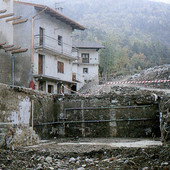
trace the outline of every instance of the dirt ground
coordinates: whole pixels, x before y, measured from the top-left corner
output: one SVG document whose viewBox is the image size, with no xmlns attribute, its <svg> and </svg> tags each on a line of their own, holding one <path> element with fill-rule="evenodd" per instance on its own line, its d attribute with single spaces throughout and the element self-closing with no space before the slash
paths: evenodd
<svg viewBox="0 0 170 170">
<path fill-rule="evenodd" d="M 44 141 L 40 144 L 35 146 L 20 148 L 13 150 L 8 150 L 0 149 L 0 169 L 8 170 L 19 169 L 25 169 L 29 170 L 34 169 L 47 169 L 51 170 L 55 169 L 64 170 L 70 170 L 75 169 L 80 170 L 89 169 L 96 170 L 100 169 L 102 170 L 106 169 L 123 170 L 133 169 L 146 170 L 170 170 L 170 152 L 169 145 L 164 145 L 158 140 L 152 140 L 144 139 L 146 140 L 136 139 L 110 139 L 112 138 L 104 139 L 55 139 L 51 141 Z"/>
</svg>

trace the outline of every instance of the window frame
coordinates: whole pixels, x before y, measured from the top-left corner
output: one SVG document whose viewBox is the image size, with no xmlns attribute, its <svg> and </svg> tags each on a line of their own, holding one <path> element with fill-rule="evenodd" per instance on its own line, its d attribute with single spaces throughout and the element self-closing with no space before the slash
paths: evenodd
<svg viewBox="0 0 170 170">
<path fill-rule="evenodd" d="M 90 63 L 90 54 L 88 53 L 81 53 L 82 63 L 88 63 L 86 64 Z"/>
<path fill-rule="evenodd" d="M 63 37 L 60 35 L 58 35 L 58 45 L 61 46 L 62 46 L 63 41 Z"/>
<path fill-rule="evenodd" d="M 58 61 L 57 64 L 57 69 L 58 73 L 60 73 L 64 74 L 64 62 Z"/>
<path fill-rule="evenodd" d="M 88 68 L 83 68 L 83 74 L 88 74 L 89 71 Z M 85 72 L 85 70 L 86 70 L 86 71 Z"/>
</svg>

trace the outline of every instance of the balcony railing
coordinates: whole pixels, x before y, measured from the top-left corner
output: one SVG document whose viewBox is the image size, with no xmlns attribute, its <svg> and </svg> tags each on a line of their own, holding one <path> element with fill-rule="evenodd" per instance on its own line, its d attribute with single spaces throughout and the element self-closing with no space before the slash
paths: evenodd
<svg viewBox="0 0 170 170">
<path fill-rule="evenodd" d="M 34 48 L 37 49 L 42 48 L 52 52 L 53 53 L 57 55 L 57 54 L 62 55 L 63 55 L 63 57 L 75 58 L 72 54 L 72 46 L 69 44 L 62 42 L 64 41 L 59 41 L 56 39 L 52 37 L 46 35 L 42 36 L 41 37 L 38 33 L 38 35 L 34 35 Z"/>
</svg>

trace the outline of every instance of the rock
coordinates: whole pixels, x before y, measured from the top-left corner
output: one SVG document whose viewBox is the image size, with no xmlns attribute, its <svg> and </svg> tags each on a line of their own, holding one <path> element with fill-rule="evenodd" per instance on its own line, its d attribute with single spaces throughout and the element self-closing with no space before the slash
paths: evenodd
<svg viewBox="0 0 170 170">
<path fill-rule="evenodd" d="M 170 163 L 166 162 L 162 162 L 161 165 L 168 165 Z"/>
<path fill-rule="evenodd" d="M 77 160 L 76 159 L 72 157 L 72 158 L 69 159 L 70 164 L 71 163 L 73 163 Z"/>
<path fill-rule="evenodd" d="M 76 161 L 76 165 L 80 165 L 80 161 L 78 161 L 80 160 Z"/>
<path fill-rule="evenodd" d="M 93 162 L 93 159 L 90 159 L 86 158 L 85 161 L 88 162 Z"/>
<path fill-rule="evenodd" d="M 76 169 L 78 170 L 86 170 L 82 167 L 78 168 Z"/>
<path fill-rule="evenodd" d="M 42 164 L 38 164 L 38 167 L 35 169 L 39 170 L 42 170 L 43 169 Z"/>
<path fill-rule="evenodd" d="M 52 157 L 48 156 L 49 157 L 46 157 L 45 161 L 49 163 L 53 162 L 52 161 Z"/>
<path fill-rule="evenodd" d="M 82 166 L 83 168 L 86 167 L 86 164 L 83 164 Z"/>
<path fill-rule="evenodd" d="M 50 170 L 54 170 L 54 168 L 53 167 L 49 167 Z"/>
</svg>

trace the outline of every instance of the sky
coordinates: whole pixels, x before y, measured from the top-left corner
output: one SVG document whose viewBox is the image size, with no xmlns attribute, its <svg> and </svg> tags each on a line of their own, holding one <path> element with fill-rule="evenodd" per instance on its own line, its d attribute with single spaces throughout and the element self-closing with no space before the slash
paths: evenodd
<svg viewBox="0 0 170 170">
<path fill-rule="evenodd" d="M 151 1 L 156 1 L 160 2 L 169 3 L 170 5 L 170 0 L 153 0 Z"/>
</svg>

